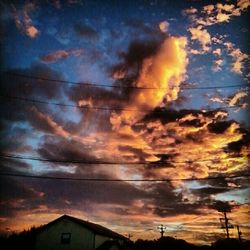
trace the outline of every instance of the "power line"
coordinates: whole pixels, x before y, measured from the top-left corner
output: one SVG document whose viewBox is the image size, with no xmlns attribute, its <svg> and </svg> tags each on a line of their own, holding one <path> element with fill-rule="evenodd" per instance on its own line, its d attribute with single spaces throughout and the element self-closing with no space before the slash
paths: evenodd
<svg viewBox="0 0 250 250">
<path fill-rule="evenodd" d="M 146 109 L 142 110 L 130 109 L 115 107 L 101 107 L 87 106 L 83 106 L 71 104 L 62 103 L 43 101 L 45 100 L 40 100 L 29 98 L 21 97 L 17 96 L 5 95 L 1 95 L 0 93 L 0 97 L 7 99 L 11 99 L 16 100 L 27 102 L 36 103 L 44 105 L 53 105 L 58 106 L 75 108 L 91 110 L 92 109 L 97 110 L 116 111 L 122 111 L 135 112 L 139 112 L 143 113 L 152 112 L 153 110 Z M 206 109 L 207 111 L 219 109 L 232 109 L 242 107 L 241 105 L 237 105 L 233 106 L 225 106 L 212 109 L 213 108 L 200 108 L 202 109 Z M 163 113 L 166 111 L 164 110 L 154 110 L 155 113 Z"/>
<path fill-rule="evenodd" d="M 161 162 L 163 161 L 149 162 L 119 162 L 99 161 L 88 161 L 84 160 L 58 159 L 36 158 L 38 157 L 25 156 L 9 154 L 0 154 L 0 158 L 18 159 L 21 160 L 28 160 L 44 162 L 60 163 L 79 164 L 101 165 L 152 165 L 173 164 L 187 164 L 203 162 L 214 162 L 219 160 L 217 159 L 203 159 L 199 160 L 173 161 L 169 161 Z M 218 159 L 221 161 L 233 159 L 236 159 L 234 158 L 226 158 L 222 159 Z"/>
<path fill-rule="evenodd" d="M 198 181 L 209 180 L 226 179 L 230 179 L 246 177 L 250 177 L 250 174 L 239 175 L 225 176 L 214 176 L 202 178 L 173 178 L 153 179 L 124 179 L 104 178 L 83 178 L 63 177 L 54 176 L 34 175 L 30 175 L 18 173 L 6 173 L 2 172 L 4 173 L 0 173 L 0 176 L 15 177 L 29 178 L 40 179 L 62 180 L 77 181 L 81 181 L 102 182 L 127 182 L 125 181 L 132 182 L 161 182 L 182 181 Z"/>
<path fill-rule="evenodd" d="M 73 85 L 79 85 L 91 87 L 102 87 L 117 88 L 136 89 L 148 90 L 159 89 L 169 89 L 167 88 L 163 88 L 147 87 L 127 86 L 102 84 L 94 83 L 83 82 L 69 81 L 57 79 L 54 79 L 29 75 L 19 73 L 15 73 L 5 72 L 5 74 L 20 77 L 31 79 L 47 81 L 52 82 L 65 83 Z M 244 84 L 234 84 L 236 85 L 219 86 L 221 85 L 213 86 L 195 87 L 189 86 L 185 87 L 181 87 L 181 89 L 195 89 L 199 90 L 206 89 L 218 89 L 231 88 L 244 87 L 249 88 L 250 86 L 248 86 Z"/>
</svg>

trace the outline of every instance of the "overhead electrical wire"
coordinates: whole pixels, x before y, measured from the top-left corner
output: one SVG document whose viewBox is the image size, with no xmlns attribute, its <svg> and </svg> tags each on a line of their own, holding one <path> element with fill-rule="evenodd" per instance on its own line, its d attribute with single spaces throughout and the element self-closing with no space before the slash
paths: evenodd
<svg viewBox="0 0 250 250">
<path fill-rule="evenodd" d="M 78 178 L 70 177 L 51 176 L 39 175 L 32 175 L 28 174 L 14 173 L 0 172 L 0 176 L 17 177 L 28 178 L 41 179 L 62 180 L 78 181 L 107 182 L 157 182 L 161 182 L 182 181 L 199 181 L 208 180 L 229 179 L 233 179 L 237 178 L 250 177 L 250 174 L 239 175 L 223 176 L 213 176 L 202 178 L 172 178 L 152 179 L 125 179 L 105 178 L 82 178 L 76 177 Z"/>
<path fill-rule="evenodd" d="M 3 98 L 13 100 L 17 100 L 27 102 L 40 104 L 45 105 L 51 105 L 58 106 L 75 108 L 91 110 L 96 110 L 115 111 L 119 111 L 138 112 L 145 113 L 150 112 L 159 113 L 163 113 L 167 110 L 161 109 L 163 110 L 156 110 L 158 109 L 152 110 L 146 109 L 142 110 L 132 109 L 123 108 L 115 107 L 103 107 L 85 106 L 70 104 L 63 103 L 51 102 L 29 98 L 17 96 L 8 95 L 4 95 L 0 94 L 0 97 Z M 230 109 L 239 108 L 242 106 L 240 105 L 236 105 L 234 106 L 226 106 L 214 108 L 201 108 L 202 110 L 213 111 L 217 109 Z"/>
<path fill-rule="evenodd" d="M 53 82 L 64 83 L 74 85 L 79 85 L 91 87 L 103 87 L 116 88 L 135 89 L 149 90 L 158 89 L 169 89 L 167 88 L 145 87 L 130 86 L 118 85 L 100 84 L 96 83 L 80 82 L 63 80 L 57 79 L 53 79 L 44 77 L 40 77 L 31 75 L 25 75 L 27 74 L 5 72 L 5 74 L 12 75 L 10 76 L 15 76 L 30 79 L 39 80 Z M 188 89 L 193 90 L 198 89 L 196 90 L 209 89 L 218 89 L 231 88 L 244 87 L 249 88 L 250 86 L 243 84 L 236 84 L 232 85 L 226 85 L 220 86 L 222 85 L 212 86 L 197 87 L 187 86 L 181 86 L 181 89 Z"/>
<path fill-rule="evenodd" d="M 187 164 L 203 162 L 215 162 L 219 160 L 219 161 L 230 160 L 230 159 L 235 160 L 235 158 L 215 159 L 203 159 L 199 160 L 173 161 L 166 161 L 146 162 L 117 162 L 101 161 L 95 160 L 97 161 L 89 161 L 78 159 L 77 160 L 71 159 L 59 159 L 53 158 L 55 159 L 41 158 L 29 156 L 27 156 L 8 154 L 0 154 L 0 158 L 5 159 L 3 158 L 12 159 L 27 160 L 44 162 L 61 163 L 73 164 L 77 164 L 102 165 L 152 165 L 173 164 Z"/>
</svg>

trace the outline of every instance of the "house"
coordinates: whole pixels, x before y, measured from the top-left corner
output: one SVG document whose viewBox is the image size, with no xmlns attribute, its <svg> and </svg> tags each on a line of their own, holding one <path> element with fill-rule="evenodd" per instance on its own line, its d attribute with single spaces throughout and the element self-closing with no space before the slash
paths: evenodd
<svg viewBox="0 0 250 250">
<path fill-rule="evenodd" d="M 92 223 L 67 215 L 63 215 L 55 220 L 41 227 L 37 233 L 36 240 L 36 250 L 62 250 L 60 249 L 69 250 L 91 250 L 100 249 L 115 250 L 120 248 L 128 239 L 125 237 L 109 229 L 97 224 Z"/>
</svg>

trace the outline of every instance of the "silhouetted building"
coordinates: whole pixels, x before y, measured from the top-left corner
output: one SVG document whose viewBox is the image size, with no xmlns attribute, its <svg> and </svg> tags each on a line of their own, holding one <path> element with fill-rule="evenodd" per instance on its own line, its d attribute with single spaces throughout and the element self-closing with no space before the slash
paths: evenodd
<svg viewBox="0 0 250 250">
<path fill-rule="evenodd" d="M 124 244 L 128 239 L 125 237 L 100 225 L 96 224 L 66 215 L 64 215 L 46 225 L 45 225 L 40 228 L 36 238 L 36 250 L 58 250 L 62 249 L 66 250 L 86 250 L 105 249 L 109 250 L 110 249 L 115 250 L 120 249 L 119 246 Z M 113 241 L 116 244 L 112 244 Z"/>
</svg>

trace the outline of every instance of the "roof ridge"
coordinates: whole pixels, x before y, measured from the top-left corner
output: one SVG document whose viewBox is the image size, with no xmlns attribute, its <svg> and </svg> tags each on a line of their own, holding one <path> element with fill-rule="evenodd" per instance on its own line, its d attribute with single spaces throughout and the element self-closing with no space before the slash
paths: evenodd
<svg viewBox="0 0 250 250">
<path fill-rule="evenodd" d="M 98 234 L 110 237 L 118 238 L 123 239 L 128 239 L 126 237 L 118 233 L 113 231 L 110 229 L 103 226 L 99 224 L 84 220 L 70 215 L 65 214 L 45 225 L 43 226 L 45 227 L 50 226 L 50 225 L 55 223 L 60 220 L 66 218 L 88 228 L 90 230 Z"/>
</svg>

